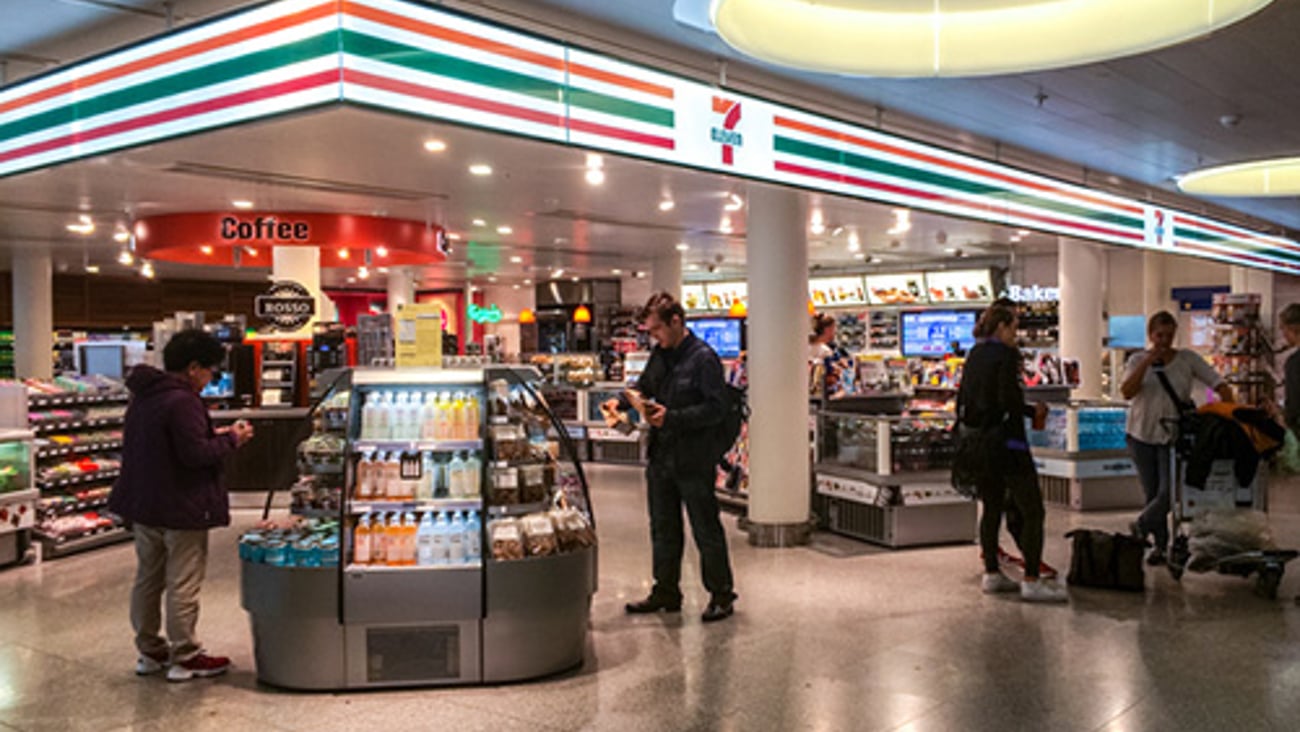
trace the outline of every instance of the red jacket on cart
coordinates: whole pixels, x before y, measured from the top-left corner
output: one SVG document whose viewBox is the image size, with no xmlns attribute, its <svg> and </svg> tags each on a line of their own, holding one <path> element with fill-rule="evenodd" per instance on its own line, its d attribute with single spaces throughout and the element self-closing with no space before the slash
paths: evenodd
<svg viewBox="0 0 1300 732">
<path fill-rule="evenodd" d="M 109 509 L 130 522 L 163 529 L 197 530 L 230 525 L 228 494 L 220 483 L 223 460 L 237 448 L 234 435 L 215 433 L 206 406 L 183 376 L 140 365 L 132 370 L 125 382 L 132 396 L 125 417 L 121 471 L 109 498 Z"/>
</svg>

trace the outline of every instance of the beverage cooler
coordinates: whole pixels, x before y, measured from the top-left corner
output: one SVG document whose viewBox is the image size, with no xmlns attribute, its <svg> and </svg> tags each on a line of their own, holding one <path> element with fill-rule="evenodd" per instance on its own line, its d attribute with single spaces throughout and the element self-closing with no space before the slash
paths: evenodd
<svg viewBox="0 0 1300 732">
<path fill-rule="evenodd" d="M 11 564 L 24 560 L 31 543 L 33 530 L 35 526 L 39 493 L 34 484 L 34 435 L 30 430 L 4 429 L 0 431 L 0 566 Z"/>
<path fill-rule="evenodd" d="M 286 530 L 264 527 L 241 539 L 242 604 L 251 616 L 258 679 L 281 687 L 312 690 L 509 682 L 544 676 L 582 664 L 586 644 L 591 598 L 596 589 L 595 533 L 586 482 L 566 430 L 536 388 L 540 375 L 532 368 L 490 367 L 479 369 L 357 369 L 337 384 L 324 403 L 348 402 L 346 440 L 341 443 L 344 499 L 336 516 Z"/>
<path fill-rule="evenodd" d="M 1121 402 L 1099 402 L 1075 401 L 1064 404 L 1052 404 L 1043 430 L 1027 429 L 1044 501 L 1081 511 L 1095 510 L 1141 509 L 1145 501 L 1126 442 L 1127 405 Z"/>
</svg>

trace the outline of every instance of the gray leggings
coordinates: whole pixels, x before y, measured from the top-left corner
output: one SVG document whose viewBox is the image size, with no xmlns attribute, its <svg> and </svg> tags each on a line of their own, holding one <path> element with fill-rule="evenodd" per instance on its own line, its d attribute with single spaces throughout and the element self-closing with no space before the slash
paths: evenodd
<svg viewBox="0 0 1300 732">
<path fill-rule="evenodd" d="M 1008 528 L 1024 559 L 1025 577 L 1038 578 L 1043 548 L 1045 512 L 1037 476 L 1030 465 L 1028 469 L 1012 470 L 985 485 L 978 486 L 983 509 L 980 524 L 980 538 L 986 573 L 999 572 L 998 552 L 1001 523 L 1005 513 Z"/>
<path fill-rule="evenodd" d="M 1170 446 L 1144 442 L 1127 435 L 1127 441 L 1144 493 L 1146 504 L 1137 521 L 1138 528 L 1143 536 L 1152 535 L 1156 549 L 1164 552 L 1168 547 L 1170 535 L 1168 519 L 1171 497 L 1170 460 Z"/>
</svg>

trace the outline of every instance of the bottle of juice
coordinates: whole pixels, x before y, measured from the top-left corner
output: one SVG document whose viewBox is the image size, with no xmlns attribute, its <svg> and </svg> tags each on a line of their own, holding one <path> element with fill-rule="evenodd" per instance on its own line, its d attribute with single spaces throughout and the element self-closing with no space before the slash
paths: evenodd
<svg viewBox="0 0 1300 732">
<path fill-rule="evenodd" d="M 359 565 L 367 565 L 371 563 L 372 532 L 369 514 L 362 516 L 355 527 L 353 538 L 353 563 Z"/>
<path fill-rule="evenodd" d="M 433 536 L 433 564 L 447 564 L 449 560 L 449 536 L 450 526 L 445 513 L 439 512 L 434 523 Z"/>
<path fill-rule="evenodd" d="M 465 526 L 465 558 L 468 563 L 478 563 L 481 559 L 481 525 L 476 511 L 469 511 Z"/>
<path fill-rule="evenodd" d="M 452 517 L 448 534 L 448 551 L 450 564 L 463 564 L 465 560 L 465 550 L 464 539 L 465 525 L 460 512 L 456 511 Z"/>
<path fill-rule="evenodd" d="M 414 500 L 419 501 L 430 501 L 434 496 L 434 484 L 432 481 L 432 471 L 431 456 L 428 452 L 420 454 L 421 466 L 421 477 L 415 480 Z"/>
<path fill-rule="evenodd" d="M 462 439 L 471 440 L 478 439 L 479 437 L 481 414 L 481 407 L 479 398 L 476 392 L 467 392 L 465 401 L 466 409 L 466 432 Z"/>
<path fill-rule="evenodd" d="M 425 512 L 421 520 L 417 532 L 417 564 L 421 566 L 428 566 L 433 564 L 433 537 L 434 531 L 433 512 Z"/>
<path fill-rule="evenodd" d="M 452 398 L 451 440 L 465 440 L 467 433 L 466 413 L 464 397 L 462 392 L 456 391 Z"/>
<path fill-rule="evenodd" d="M 465 475 L 463 489 L 464 493 L 464 497 L 473 498 L 477 498 L 481 492 L 481 487 L 482 467 L 480 459 L 475 452 L 468 452 L 465 461 Z"/>
<path fill-rule="evenodd" d="M 400 513 L 392 513 L 388 520 L 386 535 L 387 539 L 386 565 L 391 566 L 401 566 L 404 562 L 404 527 L 403 527 Z"/>
<path fill-rule="evenodd" d="M 437 440 L 447 440 L 451 439 L 451 432 L 452 428 L 451 423 L 451 401 L 447 392 L 439 392 L 437 406 L 437 418 L 435 430 L 435 436 Z"/>
<path fill-rule="evenodd" d="M 435 392 L 425 392 L 422 406 L 420 419 L 421 423 L 420 435 L 420 439 L 425 440 L 434 440 L 438 437 L 436 433 L 437 427 L 437 401 Z"/>
<path fill-rule="evenodd" d="M 366 453 L 356 462 L 354 496 L 357 500 L 367 500 L 372 499 L 374 494 L 373 467 L 372 453 Z"/>
<path fill-rule="evenodd" d="M 384 463 L 384 477 L 385 495 L 389 500 L 400 499 L 402 491 L 402 483 L 400 475 L 400 455 L 396 452 L 389 452 Z"/>
<path fill-rule="evenodd" d="M 402 541 L 403 547 L 402 566 L 413 566 L 416 562 L 417 540 L 418 524 L 415 515 L 408 511 L 403 517 L 402 524 Z"/>
<path fill-rule="evenodd" d="M 449 494 L 450 498 L 462 498 L 466 496 L 465 483 L 465 464 L 459 452 L 454 453 L 448 466 L 448 472 Z"/>
<path fill-rule="evenodd" d="M 383 565 L 387 563 L 387 556 L 389 544 L 388 526 L 383 513 L 377 513 L 372 515 L 371 526 L 371 536 L 370 565 Z"/>
</svg>

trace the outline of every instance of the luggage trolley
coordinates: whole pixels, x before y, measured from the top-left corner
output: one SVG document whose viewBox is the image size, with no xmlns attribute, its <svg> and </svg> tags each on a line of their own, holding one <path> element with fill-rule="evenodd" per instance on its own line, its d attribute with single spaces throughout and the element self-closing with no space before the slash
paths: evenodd
<svg viewBox="0 0 1300 732">
<path fill-rule="evenodd" d="M 1234 460 L 1228 459 L 1214 460 L 1204 486 L 1199 488 L 1185 484 L 1188 461 L 1196 449 L 1195 435 L 1185 434 L 1175 428 L 1179 435 L 1170 454 L 1171 512 L 1174 520 L 1172 546 L 1169 551 L 1168 568 L 1175 579 L 1180 581 L 1191 560 L 1190 537 L 1185 529 L 1200 511 L 1211 509 L 1226 509 L 1267 511 L 1267 459 L 1262 457 L 1252 483 L 1242 486 L 1236 477 Z M 1259 549 L 1221 557 L 1208 566 L 1193 571 L 1210 571 L 1247 578 L 1256 574 L 1255 593 L 1267 599 L 1276 599 L 1279 585 L 1288 562 L 1300 555 L 1295 549 Z"/>
</svg>

